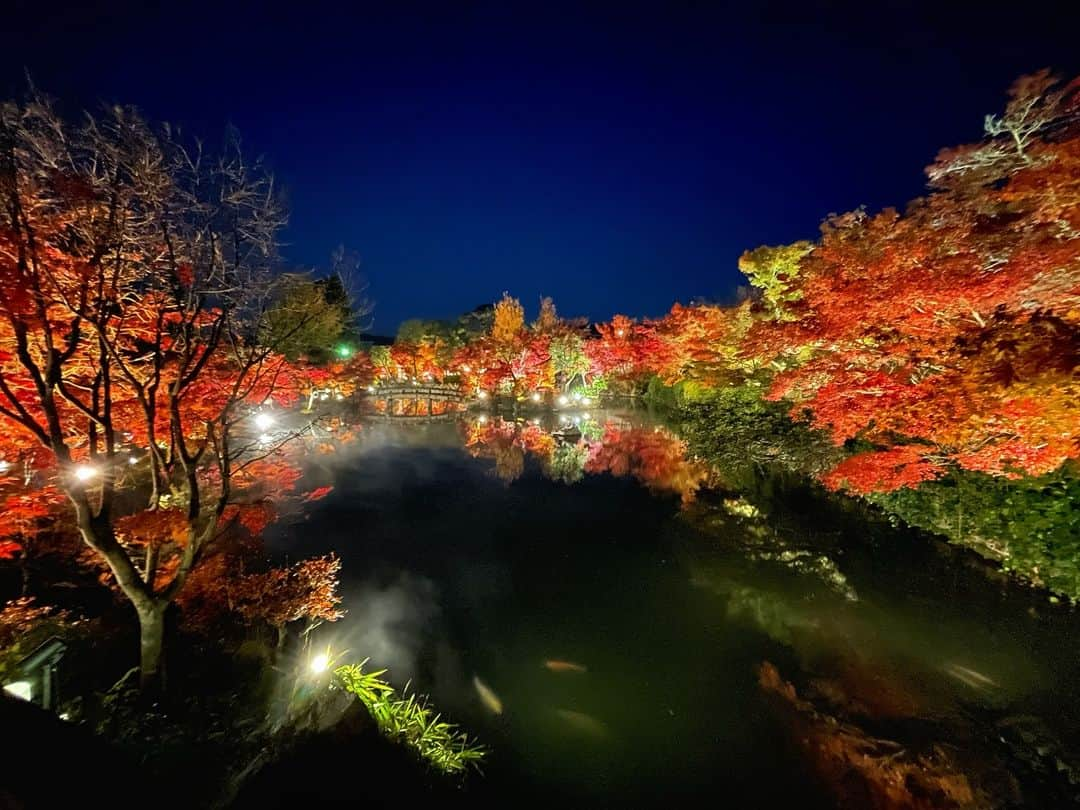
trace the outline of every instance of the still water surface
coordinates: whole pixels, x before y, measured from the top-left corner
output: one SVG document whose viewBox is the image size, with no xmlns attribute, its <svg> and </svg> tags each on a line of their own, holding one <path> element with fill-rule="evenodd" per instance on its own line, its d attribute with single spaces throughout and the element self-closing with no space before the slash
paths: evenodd
<svg viewBox="0 0 1080 810">
<path fill-rule="evenodd" d="M 836 797 L 802 745 L 791 709 L 761 688 L 758 673 L 766 661 L 831 714 L 860 717 L 868 735 L 929 746 L 944 745 L 1004 805 L 1048 806 L 1075 797 L 1070 770 L 1080 724 L 1072 690 L 1080 681 L 1074 617 L 1039 594 L 1009 585 L 966 554 L 887 526 L 808 489 L 768 480 L 753 494 L 704 495 L 684 507 L 687 475 L 663 469 L 652 444 L 597 460 L 597 445 L 632 431 L 657 432 L 645 416 L 597 413 L 582 424 L 592 446 L 550 437 L 566 423 L 509 422 L 472 416 L 466 424 L 370 425 L 358 453 L 311 472 L 314 483 L 336 486 L 301 522 L 287 527 L 280 547 L 305 556 L 333 551 L 341 556 L 346 617 L 319 640 L 385 668 L 398 686 L 408 681 L 491 750 L 482 778 L 469 778 L 466 792 L 477 797 L 543 797 L 571 807 L 604 805 L 649 806 L 689 800 L 723 800 L 737 806 L 833 807 Z M 476 678 L 499 697 L 501 714 L 477 693 Z"/>
</svg>

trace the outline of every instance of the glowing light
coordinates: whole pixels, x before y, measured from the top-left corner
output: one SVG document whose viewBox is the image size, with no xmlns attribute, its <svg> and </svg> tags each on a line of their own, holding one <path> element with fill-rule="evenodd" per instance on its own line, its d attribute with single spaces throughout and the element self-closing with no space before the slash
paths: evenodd
<svg viewBox="0 0 1080 810">
<path fill-rule="evenodd" d="M 469 365 L 463 365 L 462 367 L 463 371 L 467 373 L 471 372 L 471 366 Z"/>
<path fill-rule="evenodd" d="M 0 473 L 4 473 L 8 471 L 11 467 L 11 463 L 7 461 L 0 458 Z"/>
<path fill-rule="evenodd" d="M 335 395 L 336 400 L 340 401 L 344 399 L 344 395 L 340 393 L 339 393 Z"/>
<path fill-rule="evenodd" d="M 625 333 L 625 329 L 618 329 L 616 333 L 618 338 L 619 337 L 624 337 Z"/>
<path fill-rule="evenodd" d="M 351 356 L 352 352 L 351 347 L 345 345 L 341 345 L 337 347 L 337 353 L 340 357 L 347 358 Z"/>
<path fill-rule="evenodd" d="M 535 402 L 540 402 L 542 399 L 542 395 L 538 392 L 536 392 L 532 394 L 532 400 Z"/>
<path fill-rule="evenodd" d="M 579 391 L 575 391 L 572 395 L 572 397 L 575 401 L 579 401 L 582 399 L 582 395 Z"/>
<path fill-rule="evenodd" d="M 268 413 L 260 413 L 255 416 L 254 422 L 256 427 L 260 430 L 265 431 L 274 424 L 275 420 L 273 416 Z"/>
<path fill-rule="evenodd" d="M 135 465 L 138 463 L 138 459 L 134 456 L 129 456 L 126 462 L 130 465 Z"/>
<path fill-rule="evenodd" d="M 370 393 L 375 393 L 376 389 L 375 386 L 368 386 L 366 390 Z"/>
<path fill-rule="evenodd" d="M 80 465 L 74 469 L 74 475 L 77 480 L 84 482 L 89 480 L 97 475 L 97 470 L 93 467 L 89 465 Z"/>
<path fill-rule="evenodd" d="M 330 663 L 330 658 L 324 652 L 313 657 L 309 664 L 309 668 L 312 674 L 318 675 L 326 671 L 329 667 Z"/>
<path fill-rule="evenodd" d="M 581 401 L 583 405 L 587 406 L 591 405 L 592 401 L 590 397 L 584 397 Z"/>
<path fill-rule="evenodd" d="M 477 397 L 482 400 L 486 399 L 488 395 L 485 391 L 480 391 L 477 393 Z"/>
<path fill-rule="evenodd" d="M 478 419 L 479 424 L 486 424 L 489 418 L 485 415 L 480 415 Z"/>
<path fill-rule="evenodd" d="M 541 421 L 539 418 L 535 418 L 531 421 L 533 425 L 540 425 Z"/>
<path fill-rule="evenodd" d="M 564 406 L 568 404 L 569 400 L 566 396 L 560 396 L 558 399 L 558 403 L 560 406 Z"/>
<path fill-rule="evenodd" d="M 4 691 L 17 698 L 27 701 L 31 701 L 33 694 L 33 687 L 31 681 L 21 680 L 8 683 L 3 686 Z"/>
</svg>

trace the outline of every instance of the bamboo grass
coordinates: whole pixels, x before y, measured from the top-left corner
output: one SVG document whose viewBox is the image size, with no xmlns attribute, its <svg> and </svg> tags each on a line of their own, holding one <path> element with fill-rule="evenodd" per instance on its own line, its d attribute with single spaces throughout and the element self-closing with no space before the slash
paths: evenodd
<svg viewBox="0 0 1080 810">
<path fill-rule="evenodd" d="M 402 695 L 389 683 L 381 679 L 386 670 L 363 672 L 366 659 L 358 664 L 343 665 L 335 669 L 334 674 L 342 688 L 356 696 L 366 708 L 383 734 L 392 740 L 402 742 L 411 748 L 427 763 L 444 774 L 462 774 L 470 767 L 478 769 L 486 752 L 455 725 L 446 722 L 428 705 L 426 697 L 413 694 Z"/>
</svg>

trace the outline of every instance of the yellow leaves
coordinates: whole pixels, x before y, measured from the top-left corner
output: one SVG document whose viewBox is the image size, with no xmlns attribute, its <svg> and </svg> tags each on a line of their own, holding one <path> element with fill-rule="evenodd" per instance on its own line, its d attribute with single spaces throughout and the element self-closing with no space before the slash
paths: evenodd
<svg viewBox="0 0 1080 810">
<path fill-rule="evenodd" d="M 759 289 L 773 319 L 784 321 L 796 319 L 790 307 L 804 296 L 797 282 L 802 271 L 801 266 L 802 259 L 815 249 L 812 242 L 800 241 L 786 246 L 762 246 L 744 253 L 738 261 L 738 267 L 748 278 L 753 286 Z"/>
<path fill-rule="evenodd" d="M 492 328 L 492 336 L 497 343 L 505 345 L 513 343 L 520 334 L 524 327 L 524 310 L 518 299 L 510 297 L 508 293 L 504 293 L 502 298 L 494 307 L 494 320 Z"/>
</svg>

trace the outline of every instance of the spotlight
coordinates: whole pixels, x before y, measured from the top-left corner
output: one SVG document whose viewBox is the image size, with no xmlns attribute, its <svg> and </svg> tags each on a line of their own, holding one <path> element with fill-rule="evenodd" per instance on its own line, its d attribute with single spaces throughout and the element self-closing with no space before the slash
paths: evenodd
<svg viewBox="0 0 1080 810">
<path fill-rule="evenodd" d="M 84 482 L 89 480 L 97 475 L 97 470 L 93 467 L 89 465 L 80 465 L 74 469 L 74 474 L 77 480 Z"/>
<path fill-rule="evenodd" d="M 263 412 L 256 415 L 254 421 L 255 424 L 258 429 L 264 431 L 274 424 L 275 420 L 273 416 L 267 413 Z"/>
<path fill-rule="evenodd" d="M 309 669 L 312 674 L 318 675 L 324 672 L 329 668 L 330 662 L 329 656 L 324 653 L 320 653 L 312 658 L 309 664 Z"/>
<path fill-rule="evenodd" d="M 19 680 L 3 685 L 3 691 L 15 697 L 25 701 L 31 701 L 33 698 L 33 685 L 31 681 L 25 680 Z"/>
</svg>

